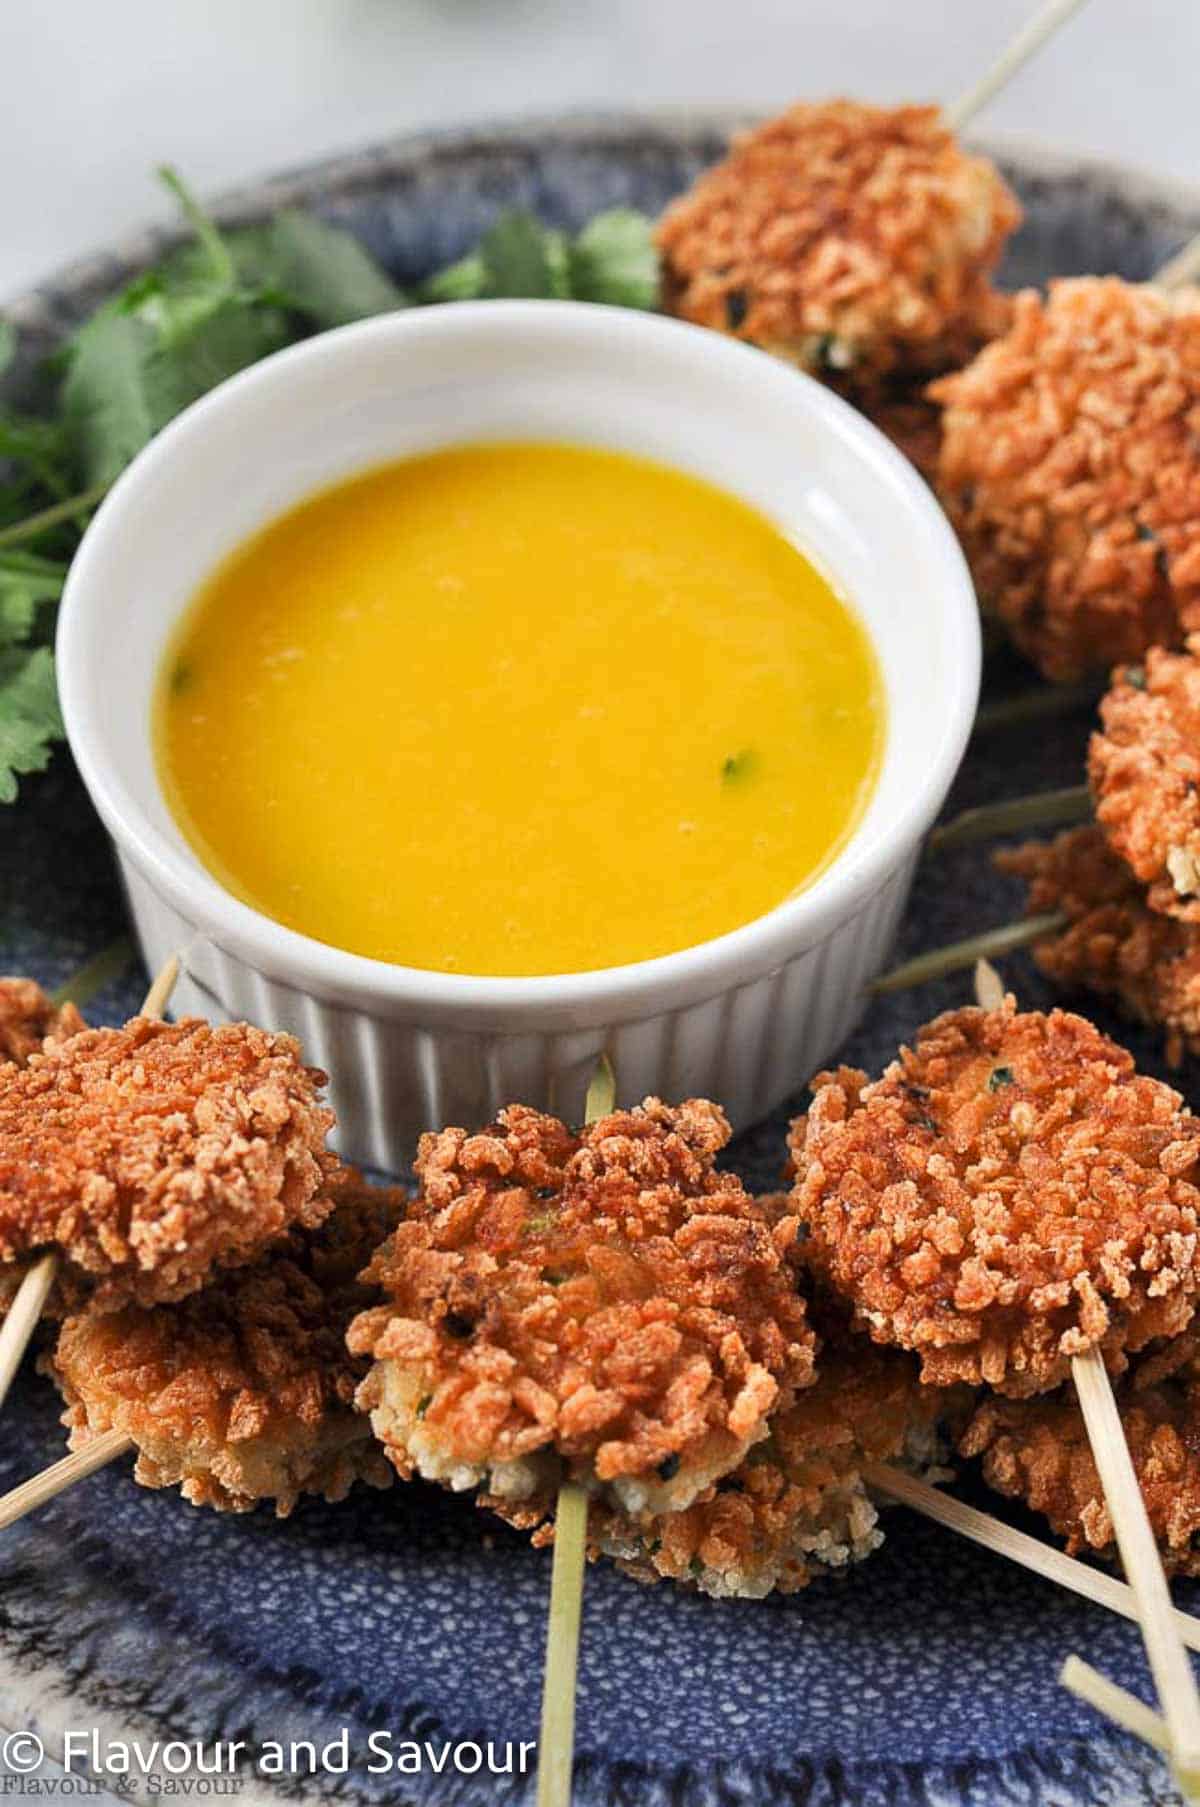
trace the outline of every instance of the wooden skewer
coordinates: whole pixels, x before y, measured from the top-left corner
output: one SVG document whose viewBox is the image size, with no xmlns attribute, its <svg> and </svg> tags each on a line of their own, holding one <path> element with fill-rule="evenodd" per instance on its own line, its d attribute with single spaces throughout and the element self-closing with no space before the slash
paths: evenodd
<svg viewBox="0 0 1200 1807">
<path fill-rule="evenodd" d="M 58 1009 L 70 1001 L 81 1007 L 101 991 L 110 982 L 120 976 L 133 960 L 135 950 L 128 936 L 120 936 L 90 960 L 62 985 L 48 995 Z"/>
<path fill-rule="evenodd" d="M 982 706 L 977 713 L 973 727 L 973 734 L 1094 708 L 1104 692 L 1095 682 L 1076 684 L 1046 684 Z"/>
<path fill-rule="evenodd" d="M 571 1807 L 577 1672 L 585 1570 L 588 1497 L 584 1487 L 566 1480 L 559 1487 L 556 1505 L 550 1606 L 544 1675 L 536 1801 L 536 1807 Z M 615 1099 L 615 1075 L 606 1053 L 600 1058 L 588 1088 L 585 1106 L 585 1123 L 590 1125 L 611 1112 Z"/>
<path fill-rule="evenodd" d="M 1143 1637 L 1161 1708 L 1169 1731 L 1175 1767 L 1189 1794 L 1200 1790 L 1200 1698 L 1187 1654 L 1179 1635 L 1161 1558 L 1126 1442 L 1119 1413 L 1101 1353 L 1095 1346 L 1072 1360 L 1072 1374 L 1125 1572 L 1137 1600 Z"/>
<path fill-rule="evenodd" d="M 1071 1359 L 1072 1376 L 1125 1572 L 1137 1604 L 1139 1622 L 1158 1696 L 1170 1734 L 1176 1770 L 1189 1792 L 1200 1788 L 1200 1695 L 1175 1618 L 1161 1557 L 1133 1465 L 1108 1373 L 1100 1350 L 1095 1346 Z M 996 1009 L 1004 996 L 1004 986 L 994 968 L 982 959 L 975 968 L 975 992 L 981 1008 Z"/>
<path fill-rule="evenodd" d="M 1136 1624 L 1139 1608 L 1128 1584 L 960 1500 L 912 1474 L 878 1463 L 864 1465 L 863 1476 L 873 1491 L 916 1512 L 962 1538 Z M 111 1430 L 0 1498 L 0 1530 L 8 1527 L 97 1470 L 126 1454 L 134 1446 L 124 1433 Z M 547 1649 L 547 1676 L 553 1671 L 558 1678 L 555 1700 L 573 1699 L 579 1619 L 560 1590 L 559 1601 L 569 1609 L 565 1620 L 555 1613 L 554 1579 L 552 1574 L 551 1620 L 554 1627 Z M 1179 1609 L 1173 1609 L 1180 1635 L 1190 1648 L 1200 1653 L 1200 1619 Z M 562 1725 L 556 1717 L 550 1747 L 561 1751 Z M 541 1749 L 547 1750 L 547 1728 L 544 1702 Z"/>
<path fill-rule="evenodd" d="M 1185 244 L 1180 251 L 1159 268 L 1152 280 L 1157 287 L 1172 291 L 1176 291 L 1200 280 L 1200 233 Z"/>
<path fill-rule="evenodd" d="M 1124 1582 L 964 1502 L 913 1475 L 886 1465 L 873 1463 L 863 1466 L 863 1477 L 874 1491 L 916 1512 L 973 1543 L 1137 1624 L 1138 1608 L 1131 1588 Z M 1200 1653 L 1200 1619 L 1174 1608 L 1175 1624 L 1188 1647 Z M 5 1503 L 0 1500 L 0 1515 Z"/>
<path fill-rule="evenodd" d="M 1015 831 L 1072 825 L 1087 821 L 1093 813 L 1093 798 L 1087 784 L 1037 793 L 968 809 L 930 833 L 927 843 L 927 851 L 944 851 Z"/>
<path fill-rule="evenodd" d="M 123 1431 L 113 1430 L 100 1435 L 40 1473 L 0 1497 L 0 1530 L 4 1529 L 78 1482 L 120 1457 L 133 1447 L 132 1441 Z"/>
<path fill-rule="evenodd" d="M 61 1259 L 56 1251 L 49 1251 L 38 1259 L 27 1272 L 0 1329 L 0 1406 L 6 1397 L 57 1276 Z M 179 960 L 172 955 L 153 982 L 142 1006 L 142 1014 L 149 1017 L 160 1017 L 178 978 Z M 86 971 L 94 978 L 99 971 L 101 984 L 112 975 L 111 949 Z M 61 1003 L 69 1000 L 56 994 L 55 1001 Z"/>
<path fill-rule="evenodd" d="M 938 948 L 907 961 L 872 981 L 866 988 L 871 994 L 882 995 L 906 989 L 946 975 L 973 967 L 981 957 L 1006 953 L 1048 936 L 1066 926 L 1068 919 L 1064 912 L 1052 912 L 1027 918 Z"/>
<path fill-rule="evenodd" d="M 1143 1702 L 1073 1654 L 1065 1660 L 1059 1675 L 1060 1684 L 1124 1729 L 1168 1755 L 1171 1749 L 1169 1734 L 1162 1718 Z"/>
<path fill-rule="evenodd" d="M 995 1011 L 1003 1006 L 1006 994 L 1004 984 L 997 970 L 986 957 L 980 957 L 975 963 L 973 971 L 973 982 L 976 1001 L 981 1008 L 988 1011 Z"/>
<path fill-rule="evenodd" d="M 583 1486 L 565 1481 L 559 1488 L 556 1505 L 554 1552 L 540 1734 L 536 1807 L 569 1807 L 572 1791 L 576 1689 L 586 1553 L 588 1497 Z"/>
<path fill-rule="evenodd" d="M 1028 20 L 981 78 L 960 98 L 945 109 L 945 118 L 953 131 L 958 132 L 993 98 L 1068 19 L 1081 8 L 1085 0 L 1047 0 L 1045 4 Z"/>
</svg>

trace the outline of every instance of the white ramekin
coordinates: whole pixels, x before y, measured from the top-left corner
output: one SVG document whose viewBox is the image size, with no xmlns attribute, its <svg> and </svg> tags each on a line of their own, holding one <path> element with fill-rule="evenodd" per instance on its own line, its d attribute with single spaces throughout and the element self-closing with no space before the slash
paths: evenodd
<svg viewBox="0 0 1200 1807">
<path fill-rule="evenodd" d="M 389 1169 L 410 1157 L 419 1130 L 448 1123 L 479 1124 L 512 1099 L 577 1114 L 596 1055 L 609 1050 L 623 1097 L 712 1095 L 741 1126 L 763 1115 L 837 1049 L 862 1009 L 865 984 L 886 961 L 923 835 L 939 808 L 963 753 L 977 697 L 981 645 L 973 590 L 955 540 L 929 490 L 878 432 L 824 388 L 778 361 L 712 333 L 653 316 L 571 303 L 497 302 L 451 305 L 379 318 L 324 335 L 266 360 L 193 405 L 137 458 L 98 511 L 72 567 L 60 616 L 58 655 L 63 708 L 72 751 L 115 846 L 141 946 L 152 970 L 177 949 L 185 966 L 174 1008 L 294 1031 L 313 1062 L 329 1070 L 344 1154 Z M 152 689 L 168 635 L 198 585 L 226 552 L 307 493 L 376 462 L 454 442 L 516 436 L 597 443 L 649 455 L 704 476 L 763 509 L 834 577 L 864 619 L 884 670 L 890 719 L 879 785 L 851 842 L 814 885 L 747 926 L 672 956 L 586 974 L 525 979 L 452 976 L 374 962 L 296 934 L 234 899 L 200 864 L 174 823 L 156 779 L 150 731 Z M 397 870 L 397 886 L 423 882 L 420 870 Z"/>
</svg>

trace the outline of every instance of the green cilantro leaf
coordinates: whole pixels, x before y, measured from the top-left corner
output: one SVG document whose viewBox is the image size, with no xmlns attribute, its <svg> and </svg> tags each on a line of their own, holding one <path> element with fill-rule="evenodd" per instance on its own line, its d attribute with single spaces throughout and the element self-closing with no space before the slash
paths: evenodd
<svg viewBox="0 0 1200 1807">
<path fill-rule="evenodd" d="M 598 216 L 573 240 L 523 211 L 504 212 L 489 229 L 475 251 L 444 269 L 423 285 L 421 300 L 439 302 L 484 298 L 578 299 L 648 309 L 658 304 L 659 264 L 652 237 L 652 224 L 646 217 L 628 209 L 614 209 Z"/>
<path fill-rule="evenodd" d="M 144 322 L 126 313 L 101 311 L 74 336 L 69 353 L 69 366 L 61 397 L 62 412 L 84 483 L 90 485 L 112 482 L 152 436 L 156 425 L 147 388 L 147 371 L 155 343 L 154 331 Z"/>
<path fill-rule="evenodd" d="M 0 406 L 0 803 L 14 799 L 19 775 L 43 768 L 61 731 L 49 641 L 68 563 L 88 511 L 134 456 L 184 407 L 230 376 L 304 334 L 406 306 L 410 301 L 353 235 L 307 213 L 290 209 L 261 224 L 222 231 L 171 168 L 159 171 L 190 229 L 190 237 L 100 307 L 48 362 L 61 379 L 57 412 L 47 420 Z M 420 293 L 420 301 L 510 297 L 575 299 L 646 308 L 656 305 L 659 273 L 649 221 L 623 208 L 596 217 L 574 240 L 521 211 L 498 217 L 472 253 L 438 274 Z M 12 323 L 0 317 L 0 376 L 15 359 L 18 339 Z M 724 778 L 742 778 L 754 756 L 742 753 L 725 762 Z"/>
<path fill-rule="evenodd" d="M 17 795 L 17 776 L 43 770 L 48 764 L 54 742 L 62 736 L 63 730 L 58 704 L 52 651 L 46 646 L 16 646 L 0 652 L 0 803 L 12 803 Z"/>
<path fill-rule="evenodd" d="M 501 216 L 483 238 L 479 250 L 484 276 L 483 294 L 492 298 L 561 298 L 567 295 L 566 270 L 566 245 L 562 234 L 544 228 L 530 214 L 511 211 Z"/>
<path fill-rule="evenodd" d="M 143 368 L 145 403 L 151 431 L 155 433 L 185 407 L 234 374 L 288 343 L 292 336 L 282 310 L 254 305 L 239 295 L 230 295 L 211 311 L 197 316 L 188 330 L 179 332 L 169 343 L 153 346 Z"/>
<path fill-rule="evenodd" d="M 408 302 L 399 288 L 352 234 L 307 213 L 289 209 L 277 216 L 255 242 L 258 278 L 266 288 L 276 290 L 286 305 L 320 330 L 405 307 Z"/>
<path fill-rule="evenodd" d="M 12 643 L 28 638 L 42 604 L 57 601 L 61 595 L 67 568 L 65 563 L 22 550 L 0 551 L 0 650 L 6 650 Z"/>
<path fill-rule="evenodd" d="M 444 268 L 425 283 L 420 292 L 420 300 L 431 303 L 448 302 L 478 299 L 485 294 L 487 275 L 482 255 L 477 251 Z"/>
<path fill-rule="evenodd" d="M 659 257 L 653 241 L 653 223 L 645 216 L 630 209 L 614 209 L 596 216 L 575 239 L 569 253 L 569 287 L 572 298 L 644 310 L 653 310 L 658 304 L 660 281 Z"/>
<path fill-rule="evenodd" d="M 759 763 L 759 755 L 753 747 L 746 747 L 727 757 L 723 760 L 720 770 L 722 781 L 726 784 L 735 784 L 747 779 L 757 771 Z"/>
<path fill-rule="evenodd" d="M 430 302 L 507 298 L 568 298 L 568 245 L 564 234 L 545 227 L 526 211 L 511 211 L 500 215 L 482 238 L 477 250 L 438 273 L 423 286 L 420 299 Z"/>
</svg>

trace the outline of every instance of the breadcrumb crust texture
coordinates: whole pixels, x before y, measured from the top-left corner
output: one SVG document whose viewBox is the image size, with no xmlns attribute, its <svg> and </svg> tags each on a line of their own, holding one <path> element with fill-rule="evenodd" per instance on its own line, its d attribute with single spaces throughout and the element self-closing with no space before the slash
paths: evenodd
<svg viewBox="0 0 1200 1807">
<path fill-rule="evenodd" d="M 1063 930 L 1036 943 L 1032 953 L 1039 968 L 1057 985 L 1065 989 L 1083 988 L 1114 997 L 1131 1018 L 1165 1030 L 1167 1060 L 1178 1065 L 1185 1052 L 1200 1054 L 1200 925 L 1150 910 L 1144 891 L 1124 861 L 1111 849 L 1101 828 L 1092 824 L 1062 833 L 1048 842 L 1033 841 L 996 852 L 997 869 L 1025 880 L 1029 886 L 1027 905 L 1030 914 L 1062 910 L 1069 919 Z"/>
<path fill-rule="evenodd" d="M 900 367 L 932 373 L 963 361 L 1007 320 L 1007 303 L 989 284 L 1005 239 L 1020 220 L 1019 207 L 990 162 L 961 151 L 936 108 L 912 106 L 884 109 L 843 99 L 796 107 L 735 139 L 730 153 L 666 210 L 658 230 L 668 310 L 692 322 L 740 337 L 811 365 L 850 369 L 856 378 L 875 379 Z"/>
<path fill-rule="evenodd" d="M 338 1206 L 318 1230 L 293 1229 L 265 1255 L 175 1305 L 102 1312 L 92 1306 L 65 1321 L 50 1367 L 69 1404 L 64 1416 L 74 1449 L 116 1427 L 138 1444 L 137 1480 L 151 1487 L 179 1484 L 190 1502 L 233 1511 L 248 1510 L 261 1496 L 273 1498 L 282 1517 L 304 1490 L 340 1500 L 356 1478 L 386 1485 L 391 1471 L 352 1402 L 366 1365 L 348 1355 L 344 1337 L 349 1320 L 373 1297 L 357 1276 L 404 1210 L 400 1191 L 370 1189 L 351 1172 L 338 1181 Z"/>
<path fill-rule="evenodd" d="M 91 1282 L 98 1302 L 108 1309 L 132 1299 L 145 1304 L 180 1298 L 202 1285 L 215 1265 L 243 1263 L 294 1224 L 315 1228 L 333 1206 L 325 1185 L 336 1164 L 323 1145 L 334 1120 L 319 1098 L 325 1075 L 303 1066 L 295 1039 L 240 1025 L 212 1028 L 196 1018 L 169 1025 L 137 1017 L 120 1029 L 87 1030 L 31 1056 L 26 1067 L 0 1066 L 0 1260 L 10 1262 L 40 1247 L 57 1246 L 68 1260 L 68 1283 Z"/>
<path fill-rule="evenodd" d="M 929 393 L 944 405 L 937 488 L 970 559 L 982 606 L 999 617 L 1021 649 L 1050 680 L 1069 680 L 1125 660 L 1138 660 L 1152 644 L 1177 644 L 1185 632 L 1200 626 L 1200 304 L 1193 293 L 1175 296 L 1113 278 L 1086 277 L 1052 282 L 1047 300 L 1031 290 L 1017 297 L 1011 330 L 984 348 L 968 367 L 935 383 Z"/>
<path fill-rule="evenodd" d="M 721 1110 L 702 1100 L 673 1108 L 649 1099 L 642 1107 L 608 1116 L 576 1135 L 554 1118 L 514 1105 L 480 1135 L 452 1129 L 423 1137 L 416 1164 L 421 1190 L 410 1217 L 373 1263 L 368 1277 L 383 1289 L 389 1303 L 360 1317 L 351 1329 L 351 1348 L 421 1375 L 421 1430 L 463 1463 L 489 1466 L 553 1449 L 573 1467 L 600 1481 L 674 1471 L 719 1442 L 731 1467 L 741 1446 L 762 1434 L 768 1412 L 812 1378 L 814 1340 L 802 1300 L 752 1200 L 734 1175 L 716 1172 L 713 1159 L 731 1133 Z M 412 1471 L 409 1451 L 394 1444 L 388 1451 L 402 1474 Z M 362 1403 L 373 1403 L 369 1379 Z"/>
<path fill-rule="evenodd" d="M 34 981 L 17 977 L 0 977 L 0 1065 L 11 1062 L 23 1067 L 48 1037 L 62 1038 L 76 1033 L 85 1027 L 84 1020 L 71 1002 L 57 1008 Z"/>
<path fill-rule="evenodd" d="M 1078 1402 L 1066 1394 L 1029 1401 L 988 1400 L 980 1406 L 961 1441 L 962 1454 L 981 1457 L 985 1479 L 997 1492 L 1022 1501 L 1046 1518 L 1071 1554 L 1092 1553 L 1114 1562 L 1117 1557 L 1114 1531 Z M 1200 1575 L 1200 1441 L 1200 1377 L 1194 1336 L 1185 1335 L 1142 1366 L 1117 1393 L 1122 1423 L 1148 1515 L 1168 1574 Z"/>
<path fill-rule="evenodd" d="M 1200 1129 L 1172 1088 L 1135 1072 L 1132 1057 L 1082 1018 L 1063 1012 L 1018 1014 L 1011 997 L 999 1011 L 959 1010 L 935 1019 L 875 1084 L 849 1068 L 818 1077 L 811 1112 L 793 1128 L 796 1214 L 811 1227 L 815 1264 L 854 1305 L 857 1319 L 875 1338 L 917 1351 L 926 1381 L 983 1383 L 1016 1395 L 1045 1390 L 1067 1378 L 1071 1356 L 1097 1345 L 1118 1369 L 1124 1350 L 1179 1331 L 1190 1316 L 1200 1279 L 1198 1248 Z"/>
<path fill-rule="evenodd" d="M 1146 889 L 1150 909 L 1200 923 L 1200 636 L 1191 636 L 1183 653 L 1150 648 L 1140 668 L 1118 668 L 1100 706 L 1102 730 L 1091 737 L 1088 766 L 1097 819 L 1111 844 Z"/>
</svg>

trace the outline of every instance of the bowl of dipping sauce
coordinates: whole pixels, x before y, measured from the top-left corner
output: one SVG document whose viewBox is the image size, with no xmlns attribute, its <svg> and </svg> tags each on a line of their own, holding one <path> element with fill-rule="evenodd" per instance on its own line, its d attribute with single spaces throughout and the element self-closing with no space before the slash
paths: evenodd
<svg viewBox="0 0 1200 1807">
<path fill-rule="evenodd" d="M 962 757 L 977 697 L 980 651 L 976 603 L 956 543 L 928 489 L 876 430 L 824 388 L 762 353 L 671 320 L 580 304 L 494 301 L 387 316 L 328 334 L 266 360 L 197 403 L 142 452 L 101 507 L 75 560 L 61 611 L 58 650 L 64 713 L 74 755 L 112 838 L 147 963 L 183 954 L 176 1008 L 291 1030 L 330 1073 L 345 1154 L 395 1168 L 424 1128 L 484 1122 L 514 1099 L 577 1116 L 596 1056 L 611 1054 L 622 1096 L 711 1094 L 745 1125 L 797 1087 L 844 1039 L 887 957 L 920 845 Z"/>
</svg>

